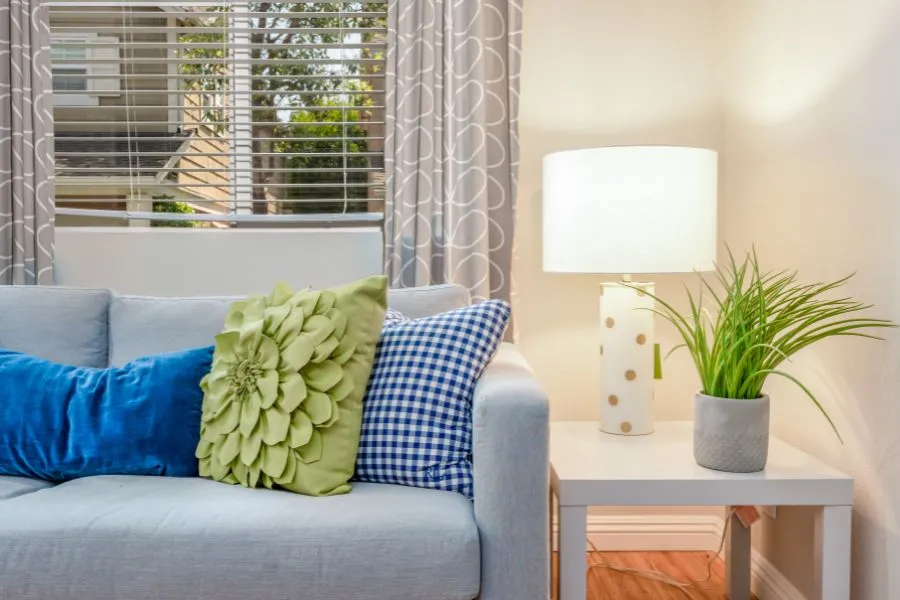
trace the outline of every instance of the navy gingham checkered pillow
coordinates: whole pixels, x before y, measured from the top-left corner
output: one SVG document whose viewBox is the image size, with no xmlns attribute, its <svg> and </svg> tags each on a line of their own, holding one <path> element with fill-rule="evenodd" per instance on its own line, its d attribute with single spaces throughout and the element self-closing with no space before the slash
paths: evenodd
<svg viewBox="0 0 900 600">
<path fill-rule="evenodd" d="M 476 382 L 496 352 L 509 322 L 510 306 L 504 301 L 491 300 L 425 318 L 387 323 L 382 331 L 365 399 L 361 437 L 356 466 L 355 480 L 455 491 L 473 498 L 472 453 L 472 402 Z"/>
</svg>

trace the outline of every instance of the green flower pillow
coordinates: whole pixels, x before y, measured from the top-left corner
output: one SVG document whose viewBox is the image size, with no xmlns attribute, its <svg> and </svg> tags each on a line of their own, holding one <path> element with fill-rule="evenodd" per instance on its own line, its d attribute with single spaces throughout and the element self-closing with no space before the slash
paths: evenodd
<svg viewBox="0 0 900 600">
<path fill-rule="evenodd" d="M 378 276 L 329 290 L 295 292 L 282 283 L 268 296 L 256 296 L 235 303 L 229 311 L 223 332 L 217 335 L 211 371 L 200 384 L 204 393 L 200 439 L 196 452 L 201 476 L 247 487 L 277 487 L 308 495 L 335 495 L 349 492 L 360 436 L 363 399 L 385 313 L 387 284 L 385 276 Z"/>
</svg>

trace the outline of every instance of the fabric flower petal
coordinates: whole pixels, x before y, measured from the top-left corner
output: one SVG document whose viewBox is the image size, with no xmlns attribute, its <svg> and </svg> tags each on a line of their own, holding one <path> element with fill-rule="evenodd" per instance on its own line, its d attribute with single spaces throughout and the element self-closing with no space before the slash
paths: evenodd
<svg viewBox="0 0 900 600">
<path fill-rule="evenodd" d="M 343 376 L 343 370 L 340 365 L 333 361 L 328 360 L 318 364 L 308 364 L 301 372 L 305 378 L 309 388 L 320 391 L 326 392 L 339 383 Z"/>
<path fill-rule="evenodd" d="M 232 472 L 240 485 L 245 487 L 249 487 L 249 474 L 248 467 L 239 460 L 235 460 L 231 466 Z"/>
<path fill-rule="evenodd" d="M 320 425 L 328 421 L 332 415 L 332 402 L 328 395 L 322 392 L 311 390 L 304 404 L 305 411 L 314 425 Z"/>
<path fill-rule="evenodd" d="M 314 346 L 320 344 L 334 332 L 334 326 L 331 320 L 323 315 L 316 314 L 307 319 L 304 323 L 303 328 L 303 334 L 309 336 Z"/>
<path fill-rule="evenodd" d="M 334 336 L 339 339 L 344 338 L 348 324 L 348 319 L 345 313 L 331 307 L 325 314 L 332 322 L 334 329 Z"/>
<path fill-rule="evenodd" d="M 262 438 L 264 443 L 271 446 L 281 444 L 287 440 L 289 431 L 291 424 L 291 418 L 289 414 L 282 411 L 275 407 L 274 409 L 263 412 L 260 419 L 262 434 Z"/>
<path fill-rule="evenodd" d="M 221 463 L 215 453 L 211 455 L 209 461 L 210 469 L 210 473 L 213 478 L 219 480 L 223 479 L 230 471 L 229 465 Z"/>
<path fill-rule="evenodd" d="M 255 354 L 263 336 L 264 322 L 262 319 L 251 321 L 244 321 L 239 332 L 239 341 L 241 348 Z"/>
<path fill-rule="evenodd" d="M 262 471 L 273 478 L 278 478 L 283 474 L 286 467 L 287 459 L 289 452 L 289 447 L 280 445 L 274 445 L 270 446 L 263 446 L 261 451 L 262 455 Z"/>
<path fill-rule="evenodd" d="M 312 343 L 310 338 L 301 334 L 292 343 L 282 350 L 281 355 L 281 361 L 278 369 L 285 372 L 296 372 L 308 363 L 315 351 L 315 347 Z"/>
<path fill-rule="evenodd" d="M 268 297 L 267 305 L 272 306 L 286 305 L 294 295 L 293 289 L 286 282 L 278 282 Z"/>
<path fill-rule="evenodd" d="M 340 414 L 340 410 L 339 406 L 336 401 L 333 397 L 328 397 L 331 405 L 330 410 L 331 413 L 329 418 L 319 426 L 322 430 L 330 427 L 339 420 Z"/>
<path fill-rule="evenodd" d="M 279 351 L 277 343 L 268 336 L 263 335 L 261 338 L 256 359 L 261 368 L 267 370 L 275 370 L 279 363 Z"/>
<path fill-rule="evenodd" d="M 305 319 L 303 310 L 295 307 L 282 323 L 275 335 L 275 339 L 281 348 L 283 348 L 292 343 L 301 332 L 303 324 Z"/>
<path fill-rule="evenodd" d="M 268 306 L 264 312 L 264 333 L 270 334 L 277 331 L 285 319 L 292 312 L 292 307 L 288 304 Z"/>
<path fill-rule="evenodd" d="M 309 315 L 314 314 L 316 305 L 321 294 L 321 291 L 304 291 L 294 295 L 291 301 L 294 305 L 303 309 L 304 314 Z"/>
<path fill-rule="evenodd" d="M 309 417 L 304 412 L 298 411 L 292 415 L 290 431 L 290 446 L 293 448 L 298 448 L 307 444 L 311 437 L 314 430 L 313 424 Z"/>
<path fill-rule="evenodd" d="M 215 358 L 229 363 L 237 361 L 238 357 L 236 352 L 240 342 L 240 334 L 236 331 L 226 331 L 215 336 Z M 214 369 L 217 367 L 214 365 Z"/>
<path fill-rule="evenodd" d="M 355 384 L 352 378 L 347 373 L 343 373 L 340 382 L 328 390 L 328 395 L 337 402 L 340 402 L 349 396 L 355 388 Z"/>
<path fill-rule="evenodd" d="M 240 434 L 246 437 L 251 436 L 256 428 L 259 420 L 261 409 L 260 405 L 248 399 L 241 403 L 240 422 Z"/>
<path fill-rule="evenodd" d="M 279 375 L 277 371 L 272 370 L 264 373 L 256 382 L 257 388 L 261 397 L 263 400 L 262 404 L 270 406 L 277 400 L 279 385 Z"/>
<path fill-rule="evenodd" d="M 339 343 L 338 339 L 332 335 L 316 347 L 313 355 L 311 358 L 311 362 L 316 363 L 320 363 L 329 357 L 336 348 L 338 347 Z"/>
<path fill-rule="evenodd" d="M 314 430 L 309 442 L 305 445 L 297 449 L 298 454 L 302 462 L 307 464 L 315 462 L 321 459 L 323 446 L 321 434 L 318 430 Z"/>
<path fill-rule="evenodd" d="M 242 438 L 241 442 L 240 461 L 249 467 L 252 467 L 258 458 L 262 442 L 261 434 L 256 433 L 255 434 Z"/>
<path fill-rule="evenodd" d="M 201 439 L 199 442 L 195 452 L 195 458 L 201 459 L 208 458 L 212 452 L 213 444 L 205 440 Z"/>
<path fill-rule="evenodd" d="M 276 478 L 275 482 L 280 485 L 288 484 L 293 482 L 296 473 L 297 463 L 298 462 L 294 451 L 293 450 L 289 450 L 286 461 L 286 465 L 283 473 L 280 477 Z"/>
<path fill-rule="evenodd" d="M 227 434 L 234 430 L 239 424 L 241 412 L 239 404 L 232 401 L 221 414 L 206 423 L 207 431 L 212 434 L 223 435 Z"/>
<path fill-rule="evenodd" d="M 345 336 L 340 342 L 337 348 L 333 352 L 331 358 L 333 361 L 340 365 L 347 363 L 356 351 L 356 343 L 352 340 L 350 336 Z"/>
<path fill-rule="evenodd" d="M 226 316 L 225 323 L 225 330 L 232 331 L 238 330 L 244 319 L 244 315 L 243 311 L 247 305 L 247 301 L 239 301 L 232 304 Z"/>
<path fill-rule="evenodd" d="M 248 299 L 244 308 L 243 309 L 243 324 L 245 325 L 250 322 L 264 321 L 264 312 L 266 305 L 266 301 L 264 297 L 257 296 Z"/>
<path fill-rule="evenodd" d="M 281 376 L 279 384 L 279 392 L 277 405 L 280 409 L 289 414 L 296 410 L 305 399 L 307 395 L 307 386 L 302 376 L 298 373 L 289 373 L 289 374 Z"/>
<path fill-rule="evenodd" d="M 260 477 L 261 471 L 260 467 L 257 463 L 257 465 L 252 465 L 248 467 L 248 487 L 254 488 L 258 485 Z"/>
<path fill-rule="evenodd" d="M 315 306 L 315 312 L 323 314 L 326 313 L 333 308 L 337 300 L 337 297 L 335 293 L 329 290 L 322 290 L 320 293 Z"/>
<path fill-rule="evenodd" d="M 228 434 L 220 446 L 217 450 L 218 458 L 223 464 L 231 464 L 240 452 L 240 434 L 238 430 L 235 430 Z"/>
</svg>

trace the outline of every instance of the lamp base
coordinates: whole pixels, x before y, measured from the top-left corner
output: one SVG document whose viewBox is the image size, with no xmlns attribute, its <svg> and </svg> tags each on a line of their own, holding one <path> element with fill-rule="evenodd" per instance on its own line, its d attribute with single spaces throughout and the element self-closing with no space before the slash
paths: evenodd
<svg viewBox="0 0 900 600">
<path fill-rule="evenodd" d="M 601 373 L 599 410 L 601 432 L 620 435 L 646 435 L 653 432 L 654 336 L 653 300 L 647 292 L 654 293 L 653 283 L 628 283 L 638 289 L 624 286 L 619 282 L 606 282 L 601 284 L 600 315 L 601 337 Z"/>
</svg>

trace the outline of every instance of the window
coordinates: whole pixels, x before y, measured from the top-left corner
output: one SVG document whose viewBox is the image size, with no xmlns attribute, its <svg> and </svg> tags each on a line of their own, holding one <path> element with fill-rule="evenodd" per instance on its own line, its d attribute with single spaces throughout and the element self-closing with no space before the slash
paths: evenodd
<svg viewBox="0 0 900 600">
<path fill-rule="evenodd" d="M 253 226 L 313 226 L 379 223 L 382 217 L 384 188 L 384 71 L 386 3 L 373 0 L 272 2 L 180 0 L 50 0 L 56 133 L 58 224 L 218 227 Z"/>
<path fill-rule="evenodd" d="M 55 106 L 98 106 L 102 95 L 119 95 L 118 42 L 117 38 L 96 36 L 88 33 L 68 36 L 53 35 L 51 51 L 53 87 Z"/>
<path fill-rule="evenodd" d="M 53 82 L 53 91 L 58 92 L 81 92 L 86 94 L 88 90 L 88 69 L 86 63 L 88 58 L 86 39 L 59 38 L 53 40 L 52 53 L 52 60 L 54 65 L 52 70 Z M 57 99 L 65 102 L 67 96 L 59 94 Z M 74 61 L 82 64 L 71 64 L 66 61 Z"/>
</svg>

